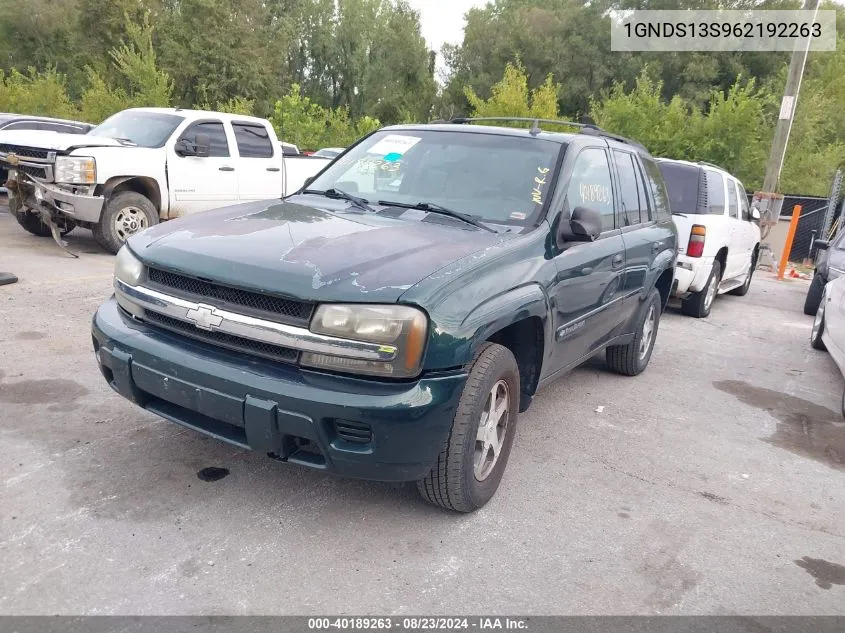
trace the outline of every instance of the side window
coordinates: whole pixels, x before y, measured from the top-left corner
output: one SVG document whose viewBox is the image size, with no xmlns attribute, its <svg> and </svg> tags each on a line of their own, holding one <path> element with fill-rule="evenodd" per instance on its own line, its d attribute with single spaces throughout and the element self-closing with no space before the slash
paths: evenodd
<svg viewBox="0 0 845 633">
<path fill-rule="evenodd" d="M 580 152 L 575 161 L 567 192 L 567 198 L 570 211 L 575 208 L 581 206 L 593 208 L 600 212 L 602 216 L 603 231 L 615 229 L 614 214 L 615 210 L 614 206 L 609 162 L 606 151 L 600 148 L 586 148 Z"/>
<path fill-rule="evenodd" d="M 719 215 L 724 215 L 725 207 L 724 178 L 717 172 L 705 169 L 707 190 L 707 201 L 710 214 Z"/>
<path fill-rule="evenodd" d="M 660 221 L 671 220 L 671 214 L 668 195 L 665 183 L 657 164 L 650 158 L 641 154 L 640 158 L 645 170 L 645 175 L 652 192 L 654 203 L 654 210 L 652 215 L 652 219 Z"/>
<path fill-rule="evenodd" d="M 728 198 L 728 208 L 730 217 L 734 218 L 738 218 L 738 203 L 735 182 L 732 178 L 727 180 Z"/>
<path fill-rule="evenodd" d="M 621 199 L 620 200 L 622 208 L 619 215 L 625 226 L 635 225 L 647 220 L 647 209 L 644 219 L 641 215 L 640 195 L 638 185 L 638 176 L 632 154 L 625 152 L 613 150 L 613 154 L 619 179 Z"/>
<path fill-rule="evenodd" d="M 649 199 L 646 181 L 642 167 L 638 161 L 634 159 L 636 170 L 636 175 L 640 205 L 640 212 L 641 222 L 644 223 L 654 220 Z M 666 199 L 668 200 L 668 195 Z"/>
<path fill-rule="evenodd" d="M 749 221 L 751 220 L 750 209 L 749 207 L 748 196 L 742 184 L 738 181 L 736 182 L 739 196 L 739 204 L 741 212 L 741 216 L 742 220 Z"/>
<path fill-rule="evenodd" d="M 268 158 L 272 157 L 274 153 L 272 143 L 267 130 L 264 126 L 241 123 L 233 123 L 233 127 L 240 157 L 245 158 Z"/>
<path fill-rule="evenodd" d="M 193 124 L 183 132 L 180 138 L 186 139 L 195 142 L 197 134 L 204 133 L 209 136 L 210 144 L 209 157 L 230 157 L 228 143 L 222 122 L 217 122 L 207 121 Z"/>
</svg>

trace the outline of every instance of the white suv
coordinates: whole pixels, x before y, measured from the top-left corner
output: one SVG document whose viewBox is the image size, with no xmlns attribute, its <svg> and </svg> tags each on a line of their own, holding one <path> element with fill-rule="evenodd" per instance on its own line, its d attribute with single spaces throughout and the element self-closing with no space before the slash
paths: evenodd
<svg viewBox="0 0 845 633">
<path fill-rule="evenodd" d="M 673 295 L 682 298 L 682 310 L 685 314 L 699 318 L 708 317 L 716 294 L 729 293 L 742 296 L 747 293 L 758 258 L 760 243 L 759 212 L 749 207 L 747 195 L 741 182 L 725 170 L 710 164 L 658 158 L 658 165 L 667 184 L 670 206 L 679 237 L 678 259 L 675 274 L 676 284 Z"/>
</svg>

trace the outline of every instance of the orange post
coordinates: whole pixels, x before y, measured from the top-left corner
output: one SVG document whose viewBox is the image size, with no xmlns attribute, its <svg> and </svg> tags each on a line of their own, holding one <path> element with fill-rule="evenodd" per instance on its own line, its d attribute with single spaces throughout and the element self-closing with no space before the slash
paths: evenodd
<svg viewBox="0 0 845 633">
<path fill-rule="evenodd" d="M 783 251 L 781 257 L 777 275 L 777 280 L 782 280 L 784 277 L 785 270 L 788 264 L 788 260 L 791 250 L 801 211 L 801 205 L 795 205 L 793 211 Z"/>
</svg>

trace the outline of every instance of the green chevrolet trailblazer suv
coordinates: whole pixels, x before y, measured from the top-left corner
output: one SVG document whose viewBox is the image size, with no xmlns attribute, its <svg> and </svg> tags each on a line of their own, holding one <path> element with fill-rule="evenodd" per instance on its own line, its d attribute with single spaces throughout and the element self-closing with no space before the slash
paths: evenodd
<svg viewBox="0 0 845 633">
<path fill-rule="evenodd" d="M 348 476 L 384 481 L 415 481 L 424 499 L 456 511 L 474 511 L 493 497 L 503 475 L 516 432 L 518 413 L 527 410 L 536 391 L 603 349 L 611 371 L 630 376 L 641 373 L 649 362 L 663 309 L 672 289 L 677 241 L 661 173 L 643 146 L 584 124 L 576 134 L 540 130 L 545 121 L 528 121 L 525 129 L 474 124 L 476 120 L 462 119 L 451 122 L 388 127 L 361 139 L 294 195 L 219 209 L 154 226 L 130 239 L 116 257 L 115 295 L 100 307 L 93 320 L 93 344 L 104 378 L 120 395 L 164 418 L 238 446 L 263 452 L 279 460 Z"/>
</svg>

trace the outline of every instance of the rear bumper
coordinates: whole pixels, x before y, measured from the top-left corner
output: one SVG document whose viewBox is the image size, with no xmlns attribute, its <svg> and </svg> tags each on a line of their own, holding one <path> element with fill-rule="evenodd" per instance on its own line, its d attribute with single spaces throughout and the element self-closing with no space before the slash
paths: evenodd
<svg viewBox="0 0 845 633">
<path fill-rule="evenodd" d="M 675 271 L 675 278 L 678 282 L 674 292 L 674 296 L 685 296 L 692 292 L 700 292 L 705 286 L 713 265 L 714 257 L 706 257 L 694 258 L 683 255 L 679 255 L 677 261 Z"/>
<path fill-rule="evenodd" d="M 92 328 L 96 356 L 104 377 L 115 391 L 138 405 L 169 420 L 241 447 L 267 453 L 283 460 L 347 476 L 384 481 L 409 481 L 423 478 L 434 465 L 450 428 L 467 376 L 461 371 L 419 379 L 411 383 L 383 383 L 303 371 L 296 367 L 250 357 L 185 339 L 139 323 L 121 311 L 113 298 L 101 306 L 94 317 Z"/>
</svg>

